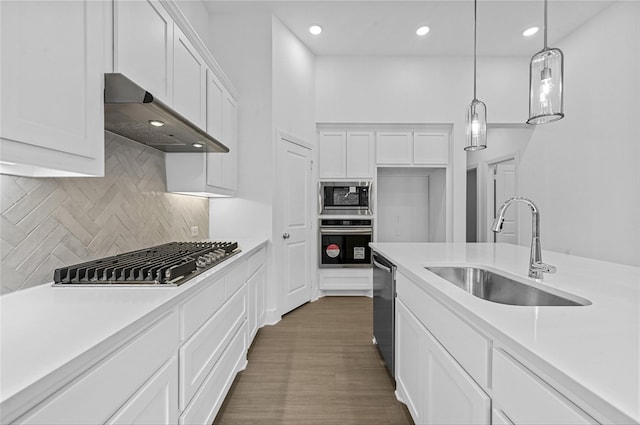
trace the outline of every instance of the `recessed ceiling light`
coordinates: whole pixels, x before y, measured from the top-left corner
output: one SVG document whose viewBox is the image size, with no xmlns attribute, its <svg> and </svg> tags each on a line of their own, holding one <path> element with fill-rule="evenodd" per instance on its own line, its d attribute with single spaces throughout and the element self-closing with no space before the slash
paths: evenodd
<svg viewBox="0 0 640 425">
<path fill-rule="evenodd" d="M 203 147 L 203 144 L 199 143 L 193 143 L 192 146 L 196 148 L 200 148 Z"/>
<path fill-rule="evenodd" d="M 523 36 L 528 37 L 533 35 L 537 33 L 539 29 L 538 27 L 533 27 L 526 29 L 522 34 Z"/>
<path fill-rule="evenodd" d="M 419 27 L 416 31 L 416 34 L 419 36 L 423 36 L 427 34 L 430 30 L 431 29 L 427 26 L 421 26 L 423 27 Z"/>
<path fill-rule="evenodd" d="M 159 120 L 149 120 L 149 124 L 156 127 L 161 127 L 165 125 L 165 123 Z"/>
<path fill-rule="evenodd" d="M 322 27 L 318 25 L 313 25 L 309 27 L 309 32 L 313 35 L 319 35 L 322 31 Z"/>
</svg>

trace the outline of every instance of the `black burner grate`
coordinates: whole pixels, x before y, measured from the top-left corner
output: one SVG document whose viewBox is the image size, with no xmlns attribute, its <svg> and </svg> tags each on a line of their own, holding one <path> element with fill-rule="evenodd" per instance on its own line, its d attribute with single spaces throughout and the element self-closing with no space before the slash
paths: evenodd
<svg viewBox="0 0 640 425">
<path fill-rule="evenodd" d="M 71 266 L 56 269 L 54 273 L 54 285 L 162 285 L 177 286 L 204 271 L 220 263 L 230 257 L 240 252 L 237 242 L 173 242 L 165 244 L 87 262 Z"/>
</svg>

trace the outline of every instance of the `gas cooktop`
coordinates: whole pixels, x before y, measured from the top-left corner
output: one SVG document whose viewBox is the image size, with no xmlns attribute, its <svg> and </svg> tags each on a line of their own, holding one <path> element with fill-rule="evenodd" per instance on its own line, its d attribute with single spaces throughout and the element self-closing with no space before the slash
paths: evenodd
<svg viewBox="0 0 640 425">
<path fill-rule="evenodd" d="M 173 242 L 156 246 L 57 269 L 54 273 L 54 286 L 121 286 L 125 285 L 138 286 L 179 286 L 208 269 L 224 261 L 240 252 L 237 242 Z"/>
</svg>

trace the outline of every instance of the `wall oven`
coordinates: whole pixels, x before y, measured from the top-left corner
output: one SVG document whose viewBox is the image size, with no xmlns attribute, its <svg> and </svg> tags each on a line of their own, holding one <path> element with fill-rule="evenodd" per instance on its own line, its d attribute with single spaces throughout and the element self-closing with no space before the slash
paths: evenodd
<svg viewBox="0 0 640 425">
<path fill-rule="evenodd" d="M 371 268 L 371 251 L 369 244 L 372 240 L 373 228 L 371 219 L 321 219 L 319 229 L 319 242 L 320 246 L 319 265 L 320 268 L 331 268 L 348 267 Z"/>
<path fill-rule="evenodd" d="M 324 215 L 372 215 L 372 182 L 319 182 L 319 214 Z"/>
</svg>

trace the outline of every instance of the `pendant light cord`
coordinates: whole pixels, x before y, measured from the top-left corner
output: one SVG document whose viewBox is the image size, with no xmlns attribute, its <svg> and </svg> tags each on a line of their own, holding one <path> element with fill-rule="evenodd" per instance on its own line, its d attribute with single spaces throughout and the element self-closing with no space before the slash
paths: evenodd
<svg viewBox="0 0 640 425">
<path fill-rule="evenodd" d="M 477 46 L 477 0 L 474 0 L 474 101 L 476 98 L 476 66 Z M 545 0 L 545 4 L 546 4 L 546 0 Z M 546 38 L 546 34 L 545 32 L 545 36 Z M 545 44 L 546 46 L 546 42 L 545 40 Z"/>
<path fill-rule="evenodd" d="M 544 50 L 546 50 L 548 49 L 547 40 L 547 0 L 544 0 Z"/>
</svg>

